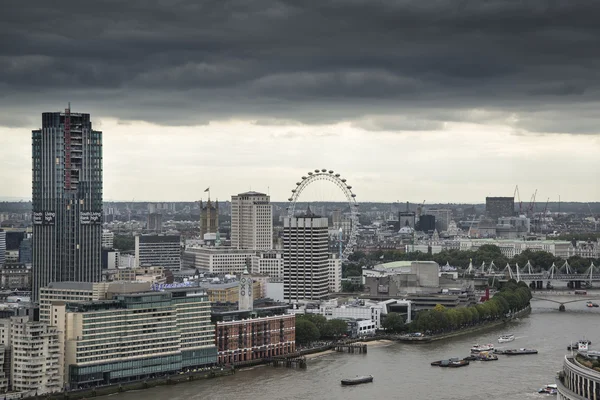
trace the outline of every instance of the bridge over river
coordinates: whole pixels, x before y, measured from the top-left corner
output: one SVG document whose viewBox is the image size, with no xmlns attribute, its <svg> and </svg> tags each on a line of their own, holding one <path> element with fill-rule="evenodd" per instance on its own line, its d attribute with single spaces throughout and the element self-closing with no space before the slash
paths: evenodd
<svg viewBox="0 0 600 400">
<path fill-rule="evenodd" d="M 489 279 L 496 279 L 501 280 L 514 279 L 518 282 L 522 281 L 528 283 L 532 289 L 554 288 L 562 286 L 572 289 L 582 289 L 596 287 L 600 287 L 600 268 L 591 263 L 590 267 L 585 272 L 580 273 L 572 269 L 566 260 L 562 267 L 558 267 L 554 264 L 547 270 L 537 270 L 528 262 L 523 268 L 516 264 L 514 268 L 507 264 L 505 268 L 501 270 L 496 267 L 492 261 L 487 267 L 484 263 L 480 268 L 474 268 L 471 263 L 465 272 L 465 275 L 473 275 L 473 279 L 477 281 L 489 281 Z"/>
<path fill-rule="evenodd" d="M 559 311 L 566 311 L 567 309 L 566 304 L 577 303 L 581 303 L 581 307 L 585 303 L 590 302 L 600 304 L 600 291 L 585 292 L 585 294 L 564 291 L 534 291 L 532 294 L 532 302 L 536 301 L 541 302 L 548 302 L 557 304 Z"/>
</svg>

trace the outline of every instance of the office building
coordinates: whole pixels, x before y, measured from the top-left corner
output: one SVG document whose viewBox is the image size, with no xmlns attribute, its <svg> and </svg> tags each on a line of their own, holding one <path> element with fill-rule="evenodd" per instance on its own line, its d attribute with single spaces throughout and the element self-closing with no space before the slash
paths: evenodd
<svg viewBox="0 0 600 400">
<path fill-rule="evenodd" d="M 63 112 L 48 112 L 42 114 L 42 128 L 32 131 L 33 181 L 32 200 L 33 244 L 32 248 L 33 260 L 33 299 L 37 300 L 40 288 L 52 281 L 71 281 L 92 282 L 101 281 L 102 190 L 102 132 L 93 130 L 89 114 L 73 113 L 68 109 Z"/>
<path fill-rule="evenodd" d="M 213 307 L 212 319 L 216 326 L 215 333 L 215 340 L 217 348 L 219 364 L 229 365 L 287 355 L 296 351 L 295 338 L 295 315 L 286 314 L 288 305 L 276 303 L 255 302 L 251 310 L 238 310 L 235 305 L 226 305 L 218 307 Z"/>
<path fill-rule="evenodd" d="M 239 249 L 262 250 L 271 250 L 273 247 L 273 234 L 272 207 L 269 196 L 263 193 L 253 192 L 247 192 L 232 196 L 231 207 L 231 245 L 235 248 Z"/>
<path fill-rule="evenodd" d="M 6 256 L 6 232 L 2 230 L 0 230 L 0 265 L 1 265 L 5 262 Z"/>
<path fill-rule="evenodd" d="M 494 221 L 498 221 L 498 218 L 505 217 L 510 217 L 514 215 L 515 206 L 514 205 L 514 197 L 486 197 L 486 217 Z"/>
<path fill-rule="evenodd" d="M 147 217 L 147 231 L 150 232 L 155 232 L 160 233 L 162 230 L 162 214 L 156 213 L 150 213 Z"/>
<path fill-rule="evenodd" d="M 121 257 L 119 251 L 112 249 L 102 249 L 102 270 L 115 270 L 119 268 L 119 262 Z"/>
<path fill-rule="evenodd" d="M 342 274 L 342 264 L 341 260 L 337 254 L 329 254 L 328 265 L 328 270 L 329 272 L 328 277 L 329 287 L 329 291 L 333 293 L 340 293 L 342 290 L 341 284 Z"/>
<path fill-rule="evenodd" d="M 214 204 L 209 198 L 205 205 L 201 199 L 200 202 L 200 239 L 204 239 L 205 235 L 210 233 L 215 234 L 218 232 L 219 226 L 219 203 L 217 200 Z"/>
<path fill-rule="evenodd" d="M 32 264 L 32 239 L 33 238 L 29 237 L 22 240 L 19 247 L 19 263 L 31 265 L 29 264 Z"/>
<path fill-rule="evenodd" d="M 317 300 L 327 295 L 329 286 L 328 222 L 327 218 L 314 215 L 309 207 L 305 214 L 297 216 L 284 218 L 283 256 L 284 260 L 284 297 L 286 301 L 291 302 L 302 300 Z"/>
<path fill-rule="evenodd" d="M 39 303 L 40 307 L 39 316 L 39 320 L 43 322 L 50 323 L 51 307 L 53 303 L 58 301 L 77 302 L 90 302 L 108 299 L 115 293 L 128 293 L 145 291 L 149 291 L 151 287 L 151 282 L 52 282 L 40 289 L 40 296 Z"/>
<path fill-rule="evenodd" d="M 415 213 L 410 211 L 402 211 L 400 212 L 399 213 L 399 229 L 406 228 L 411 228 L 411 230 L 415 230 L 415 225 L 416 217 Z"/>
<path fill-rule="evenodd" d="M 6 250 L 15 250 L 19 249 L 21 243 L 27 235 L 25 231 L 21 230 L 4 230 L 6 239 Z"/>
<path fill-rule="evenodd" d="M 105 229 L 102 233 L 102 248 L 105 249 L 113 249 L 114 247 L 114 233 L 110 231 Z"/>
<path fill-rule="evenodd" d="M 447 231 L 448 228 L 452 219 L 452 211 L 448 209 L 430 209 L 425 212 L 425 215 L 431 215 L 435 217 L 435 228 L 439 231 L 437 232 L 442 232 Z"/>
<path fill-rule="evenodd" d="M 181 267 L 181 239 L 179 235 L 139 235 L 135 237 L 135 251 L 136 267 L 141 267 L 158 266 L 173 270 L 179 270 Z"/>
<path fill-rule="evenodd" d="M 283 268 L 284 264 L 283 259 L 283 252 L 274 250 L 272 251 L 260 252 L 252 256 L 251 261 L 251 274 L 262 275 L 272 277 L 283 277 Z"/>
<path fill-rule="evenodd" d="M 598 362 L 600 357 L 597 351 L 585 350 L 582 349 L 574 354 L 565 355 L 562 368 L 558 373 L 555 381 L 557 386 L 557 399 L 562 400 L 595 400 L 600 399 L 600 371 L 594 367 Z"/>
<path fill-rule="evenodd" d="M 237 303 L 240 299 L 240 281 L 233 281 L 235 282 L 213 283 L 200 283 L 199 286 L 206 291 L 208 298 L 211 303 Z M 251 284 L 252 289 L 251 296 L 254 299 L 262 298 L 262 290 L 260 282 L 254 281 Z"/>
<path fill-rule="evenodd" d="M 3 289 L 18 290 L 30 290 L 32 283 L 32 272 L 30 266 L 29 267 L 25 264 L 21 263 L 5 263 L 0 265 L 0 285 Z"/>
<path fill-rule="evenodd" d="M 255 256 L 255 252 L 250 250 L 240 250 L 229 247 L 193 247 L 185 250 L 186 266 L 198 269 L 198 270 L 215 274 L 241 274 L 251 263 L 251 259 Z"/>
<path fill-rule="evenodd" d="M 87 302 L 54 302 L 51 308 L 51 321 L 61 332 L 62 345 L 65 350 L 64 357 L 65 382 L 72 389 L 82 385 L 95 386 L 120 383 L 145 377 L 171 374 L 186 369 L 202 368 L 216 364 L 215 329 L 211 321 L 211 309 L 206 294 L 200 288 L 176 288 L 149 292 L 114 294 L 110 300 Z"/>
<path fill-rule="evenodd" d="M 22 317 L 11 317 L 10 341 L 11 345 L 11 383 L 13 391 L 24 392 L 29 396 L 62 391 L 64 379 L 63 372 L 60 366 L 64 353 L 60 342 L 58 329 L 42 322 L 35 322 L 29 317 Z"/>
</svg>

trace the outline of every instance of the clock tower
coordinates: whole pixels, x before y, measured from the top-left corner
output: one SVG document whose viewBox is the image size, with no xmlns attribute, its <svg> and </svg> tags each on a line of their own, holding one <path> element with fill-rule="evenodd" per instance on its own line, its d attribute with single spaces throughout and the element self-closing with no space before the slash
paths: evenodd
<svg viewBox="0 0 600 400">
<path fill-rule="evenodd" d="M 253 309 L 253 282 L 252 278 L 248 272 L 247 267 L 241 276 L 239 283 L 239 294 L 238 307 L 239 311 L 249 311 Z"/>
</svg>

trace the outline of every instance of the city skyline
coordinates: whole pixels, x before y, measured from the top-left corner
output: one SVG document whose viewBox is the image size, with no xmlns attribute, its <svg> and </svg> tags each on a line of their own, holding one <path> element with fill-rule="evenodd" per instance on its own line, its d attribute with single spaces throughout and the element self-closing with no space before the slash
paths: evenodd
<svg viewBox="0 0 600 400">
<path fill-rule="evenodd" d="M 0 121 L 1 196 L 28 198 L 31 175 L 28 132 L 40 127 L 38 114 L 64 109 L 70 100 L 74 112 L 89 112 L 104 135 L 104 200 L 188 201 L 201 199 L 203 187 L 213 186 L 213 197 L 223 199 L 247 190 L 268 191 L 274 201 L 284 201 L 300 176 L 315 168 L 330 168 L 344 175 L 356 189 L 357 201 L 387 201 L 480 202 L 487 196 L 511 196 L 517 183 L 525 199 L 537 189 L 542 200 L 593 201 L 600 198 L 599 117 L 596 112 L 600 100 L 593 48 L 600 4 L 557 4 L 465 1 L 459 6 L 449 0 L 430 4 L 356 1 L 341 6 L 332 0 L 313 5 L 263 0 L 228 6 L 182 1 L 175 7 L 159 3 L 143 3 L 144 14 L 135 1 L 116 7 L 40 3 L 15 4 L 0 17 L 0 34 L 8 39 L 0 51 L 0 86 L 2 90 Z M 44 23 L 70 14 L 69 27 Z"/>
</svg>

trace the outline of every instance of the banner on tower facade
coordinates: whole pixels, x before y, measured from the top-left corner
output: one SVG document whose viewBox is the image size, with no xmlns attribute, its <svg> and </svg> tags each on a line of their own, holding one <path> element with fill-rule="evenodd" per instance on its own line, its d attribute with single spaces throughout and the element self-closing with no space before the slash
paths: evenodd
<svg viewBox="0 0 600 400">
<path fill-rule="evenodd" d="M 32 214 L 32 221 L 34 225 L 55 225 L 56 219 L 56 212 L 54 211 L 34 211 Z"/>
<path fill-rule="evenodd" d="M 101 225 L 103 222 L 102 212 L 100 211 L 82 211 L 80 214 L 80 224 L 85 225 Z"/>
</svg>

